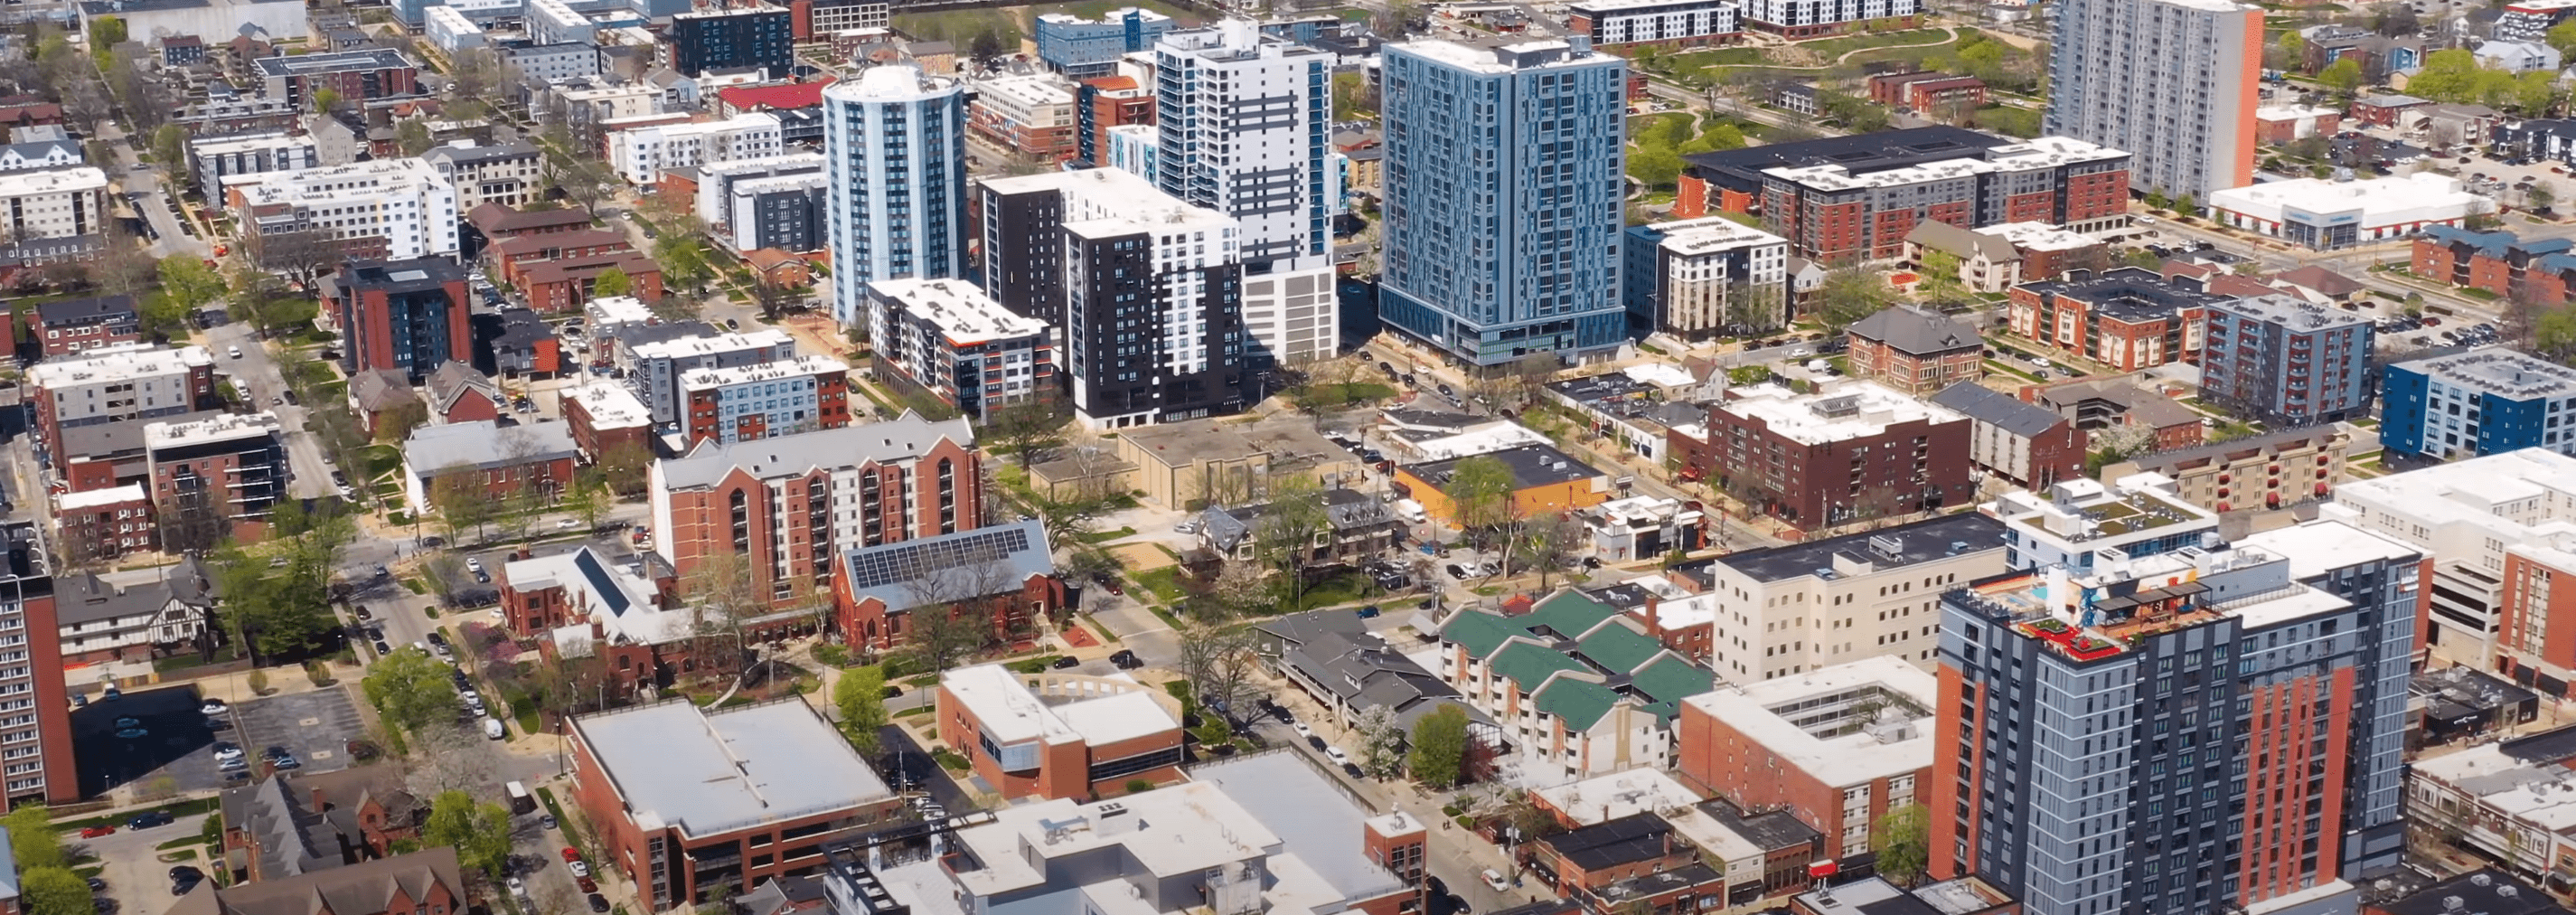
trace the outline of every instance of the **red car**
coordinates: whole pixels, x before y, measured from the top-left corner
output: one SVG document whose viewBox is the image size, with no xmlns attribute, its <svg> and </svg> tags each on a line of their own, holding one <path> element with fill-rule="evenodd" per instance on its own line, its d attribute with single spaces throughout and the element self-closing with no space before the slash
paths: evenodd
<svg viewBox="0 0 2576 915">
<path fill-rule="evenodd" d="M 82 829 L 79 834 L 81 838 L 94 838 L 113 834 L 116 830 L 113 825 L 93 825 Z"/>
<path fill-rule="evenodd" d="M 589 877 L 578 877 L 577 883 L 583 893 L 587 894 L 599 892 L 597 886 L 594 880 Z"/>
<path fill-rule="evenodd" d="M 570 847 L 566 847 L 562 849 L 562 858 L 567 863 L 580 860 L 580 855 L 577 849 Z"/>
</svg>

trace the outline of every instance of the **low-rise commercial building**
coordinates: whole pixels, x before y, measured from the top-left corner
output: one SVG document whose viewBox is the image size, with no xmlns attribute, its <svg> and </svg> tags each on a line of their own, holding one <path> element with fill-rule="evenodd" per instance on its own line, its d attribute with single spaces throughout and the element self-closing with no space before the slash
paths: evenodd
<svg viewBox="0 0 2576 915">
<path fill-rule="evenodd" d="M 617 869 L 635 888 L 639 905 L 655 910 L 714 902 L 713 892 L 750 885 L 772 877 L 822 866 L 823 846 L 855 837 L 896 817 L 901 801 L 831 725 L 800 699 L 708 711 L 688 702 L 666 702 L 572 718 L 569 726 L 573 777 L 570 794 L 596 832 L 603 854 L 596 866 Z"/>
<path fill-rule="evenodd" d="M 2404 176 L 2345 181 L 2299 178 L 2213 192 L 2207 202 L 2210 219 L 2220 224 L 2320 250 L 2332 250 L 2403 237 L 2434 225 L 2460 226 L 2472 216 L 2492 211 L 2493 201 L 2463 189 L 2458 178 L 2426 172 Z"/>
<path fill-rule="evenodd" d="M 979 84 L 977 96 L 968 107 L 968 126 L 1005 149 L 1044 163 L 1062 161 L 1077 152 L 1079 123 L 1073 91 L 1051 77 L 1022 77 L 989 81 Z"/>
<path fill-rule="evenodd" d="M 1103 678 L 1058 673 L 1041 675 L 1038 688 L 1059 701 L 1049 704 L 1018 675 L 999 664 L 953 669 L 941 675 L 935 704 L 939 735 L 949 748 L 968 759 L 975 774 L 1007 798 L 1038 798 L 1056 801 L 1129 793 L 1132 780 L 1158 785 L 1187 781 L 1181 770 L 1183 736 L 1177 700 L 1122 674 Z"/>
<path fill-rule="evenodd" d="M 533 499 L 538 505 L 551 505 L 573 485 L 577 452 L 564 422 L 539 422 L 502 427 L 490 419 L 420 427 L 403 445 L 405 498 L 412 512 L 424 514 L 438 510 L 441 485 L 460 485 L 501 505 L 513 499 Z M 467 475 L 463 484 L 443 484 L 444 477 Z"/>
<path fill-rule="evenodd" d="M 1394 486 L 1399 493 L 1422 504 L 1429 515 L 1445 524 L 1460 524 L 1463 520 L 1455 500 L 1443 489 L 1451 484 L 1461 461 L 1488 459 L 1501 462 L 1513 476 L 1510 510 L 1515 518 L 1575 511 L 1607 501 L 1614 487 L 1610 476 L 1549 444 L 1534 444 L 1454 458 L 1399 465 L 1394 472 Z"/>
</svg>

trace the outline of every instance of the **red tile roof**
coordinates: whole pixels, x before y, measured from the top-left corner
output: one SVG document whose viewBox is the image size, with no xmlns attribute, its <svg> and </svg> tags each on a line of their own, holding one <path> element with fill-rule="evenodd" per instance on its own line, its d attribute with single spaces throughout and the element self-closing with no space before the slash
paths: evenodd
<svg viewBox="0 0 2576 915">
<path fill-rule="evenodd" d="M 725 105 L 736 111 L 748 111 L 761 109 L 790 110 L 820 106 L 823 89 L 834 81 L 830 76 L 815 81 L 762 86 L 733 86 L 720 89 L 718 95 Z"/>
</svg>

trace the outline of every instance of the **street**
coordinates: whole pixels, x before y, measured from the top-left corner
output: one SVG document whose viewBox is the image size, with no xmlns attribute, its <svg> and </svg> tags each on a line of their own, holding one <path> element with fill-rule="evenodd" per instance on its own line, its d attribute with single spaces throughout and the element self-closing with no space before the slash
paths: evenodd
<svg viewBox="0 0 2576 915">
<path fill-rule="evenodd" d="M 304 428 L 304 417 L 309 405 L 286 404 L 282 399 L 287 388 L 275 358 L 251 327 L 242 322 L 227 322 L 205 331 L 206 345 L 216 361 L 219 374 L 229 374 L 248 387 L 251 411 L 265 410 L 274 413 L 280 421 L 290 465 L 289 495 L 298 498 L 336 497 L 337 489 L 329 474 L 333 468 L 322 455 L 318 441 Z M 229 354 L 235 347 L 242 353 L 238 359 Z"/>
<path fill-rule="evenodd" d="M 99 125 L 98 138 L 114 152 L 115 162 L 99 164 L 121 191 L 140 194 L 136 208 L 160 236 L 148 244 L 152 258 L 180 255 L 203 258 L 211 256 L 212 246 L 196 235 L 193 228 L 182 228 L 182 221 L 173 211 L 158 170 L 138 167 L 139 158 L 128 142 L 122 125 L 110 122 Z"/>
</svg>

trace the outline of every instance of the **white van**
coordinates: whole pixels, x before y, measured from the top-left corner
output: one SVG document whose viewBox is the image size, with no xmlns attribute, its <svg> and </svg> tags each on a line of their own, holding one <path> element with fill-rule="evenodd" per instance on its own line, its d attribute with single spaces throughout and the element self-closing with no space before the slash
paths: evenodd
<svg viewBox="0 0 2576 915">
<path fill-rule="evenodd" d="M 507 735 L 502 723 L 497 718 L 487 717 L 483 719 L 483 730 L 487 738 L 491 740 L 501 740 Z"/>
</svg>

